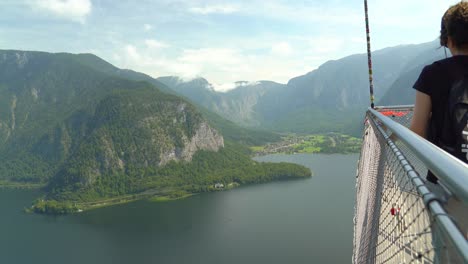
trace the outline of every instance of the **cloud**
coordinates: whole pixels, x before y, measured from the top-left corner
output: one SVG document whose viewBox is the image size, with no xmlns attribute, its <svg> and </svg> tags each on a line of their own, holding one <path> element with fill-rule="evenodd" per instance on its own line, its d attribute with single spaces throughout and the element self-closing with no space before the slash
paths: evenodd
<svg viewBox="0 0 468 264">
<path fill-rule="evenodd" d="M 115 61 L 119 62 L 123 59 L 122 58 L 119 54 L 115 53 L 113 54 L 112 55 L 112 59 Z"/>
<path fill-rule="evenodd" d="M 212 64 L 222 64 L 227 65 L 224 67 L 229 67 L 230 65 L 234 65 L 242 63 L 240 56 L 237 50 L 229 48 L 203 48 L 199 49 L 185 49 L 182 55 L 179 59 L 181 62 L 193 64 L 202 62 Z"/>
<path fill-rule="evenodd" d="M 323 54 L 335 53 L 341 49 L 343 47 L 345 40 L 341 38 L 333 36 L 321 36 L 310 39 L 309 41 L 311 49 L 310 52 L 315 53 Z"/>
<path fill-rule="evenodd" d="M 213 83 L 212 86 L 215 91 L 224 92 L 226 92 L 233 89 L 237 87 L 235 83 L 225 83 L 221 84 Z"/>
<path fill-rule="evenodd" d="M 204 77 L 213 85 L 213 89 L 220 91 L 227 91 L 239 85 L 238 80 L 246 80 L 245 85 L 252 85 L 258 80 L 272 80 L 285 83 L 291 78 L 305 73 L 303 58 L 297 59 L 287 57 L 279 58 L 268 53 L 263 55 L 259 55 L 249 51 L 235 48 L 218 48 L 218 47 L 191 49 L 183 49 L 175 54 L 168 55 L 167 53 L 153 52 L 144 45 L 141 46 L 129 44 L 123 47 L 121 54 L 113 56 L 115 63 L 121 66 L 129 68 L 146 73 L 154 77 L 163 76 L 177 76 L 181 78 L 185 81 L 200 77 Z"/>
<path fill-rule="evenodd" d="M 275 43 L 272 47 L 271 50 L 273 54 L 281 56 L 288 56 L 292 54 L 292 49 L 288 42 L 280 42 L 279 43 Z"/>
<path fill-rule="evenodd" d="M 241 87 L 252 86 L 260 84 L 260 82 L 256 81 L 251 82 L 247 81 L 239 81 L 234 84 L 238 87 Z"/>
<path fill-rule="evenodd" d="M 145 44 L 148 48 L 153 49 L 158 49 L 165 48 L 169 47 L 169 45 L 163 42 L 158 41 L 153 39 L 147 39 L 146 41 L 145 39 Z"/>
<path fill-rule="evenodd" d="M 135 46 L 131 45 L 126 45 L 125 47 L 125 51 L 127 56 L 130 60 L 135 61 L 137 62 L 142 60 L 142 57 L 137 50 L 137 48 Z"/>
<path fill-rule="evenodd" d="M 161 31 L 161 39 L 148 39 L 125 46 L 121 44 L 120 48 L 126 47 L 119 62 L 129 67 L 156 77 L 166 75 L 174 75 L 186 79 L 203 77 L 213 84 L 215 90 L 224 91 L 234 88 L 239 80 L 255 81 L 260 80 L 271 80 L 283 83 L 296 76 L 302 75 L 318 67 L 328 60 L 341 58 L 356 53 L 364 53 L 366 48 L 363 7 L 345 3 L 337 6 L 325 1 L 309 4 L 303 1 L 288 4 L 284 1 L 262 1 L 258 0 L 238 1 L 233 5 L 213 4 L 191 4 L 199 2 L 183 0 L 184 4 L 176 5 L 179 11 L 176 21 L 187 19 L 190 25 L 201 24 L 203 34 L 180 34 L 181 38 L 169 38 Z M 420 13 L 413 3 L 402 0 L 389 1 L 375 0 L 370 7 L 373 48 L 377 49 L 415 39 L 417 34 L 431 27 L 423 24 L 436 17 L 446 9 L 447 3 L 439 4 L 438 0 L 415 0 L 424 12 Z M 236 15 L 226 20 L 226 16 L 208 17 L 192 15 L 225 14 L 234 13 L 242 13 L 242 20 L 236 21 Z M 424 1 L 437 4 L 437 8 L 423 5 Z M 430 40 L 432 36 L 425 34 L 419 42 Z M 403 29 L 419 26 L 417 31 Z M 263 26 L 266 23 L 272 24 L 266 31 Z M 171 39 L 170 48 L 163 40 Z M 405 19 L 402 24 L 391 20 Z M 228 27 L 235 22 L 237 27 Z M 249 30 L 244 29 L 251 24 Z M 254 24 L 259 21 L 260 26 Z"/>
<path fill-rule="evenodd" d="M 87 17 L 91 12 L 92 8 L 92 4 L 90 0 L 37 0 L 32 2 L 31 3 L 33 8 L 37 9 L 42 10 L 55 15 L 60 18 L 67 19 L 77 22 L 84 23 Z"/>
<path fill-rule="evenodd" d="M 228 14 L 236 12 L 239 10 L 237 7 L 230 5 L 210 5 L 212 6 L 194 7 L 189 8 L 189 11 L 192 13 L 204 15 L 213 14 Z"/>
<path fill-rule="evenodd" d="M 251 0 L 250 3 L 242 8 L 242 12 L 258 16 L 274 18 L 278 20 L 291 21 L 296 23 L 299 21 L 307 23 L 319 23 L 324 26 L 328 27 L 336 24 L 349 26 L 352 25 L 360 25 L 363 20 L 361 8 L 348 7 L 331 4 L 328 4 L 328 1 L 318 2 L 311 4 L 307 4 L 307 1 L 295 3 L 294 2 L 276 1 Z"/>
<path fill-rule="evenodd" d="M 252 86 L 260 84 L 260 82 L 256 81 L 248 82 L 250 81 L 236 81 L 238 82 L 219 83 L 211 83 L 213 84 L 209 85 L 209 89 L 212 89 L 219 92 L 226 92 L 235 88 L 240 87 Z"/>
<path fill-rule="evenodd" d="M 233 76 L 241 69 L 246 67 L 246 59 L 238 50 L 226 48 L 201 48 L 199 49 L 185 49 L 172 61 L 167 64 L 168 69 L 181 76 L 184 78 L 192 78 L 210 75 L 216 75 L 231 80 Z"/>
<path fill-rule="evenodd" d="M 351 42 L 361 44 L 365 44 L 366 42 L 366 38 L 362 37 L 351 37 L 350 40 Z"/>
<path fill-rule="evenodd" d="M 143 27 L 144 31 L 149 31 L 153 29 L 153 26 L 149 24 L 144 24 Z"/>
<path fill-rule="evenodd" d="M 405 0 L 394 0 L 390 1 L 382 0 L 369 1 L 369 16 L 371 35 L 371 44 L 373 50 L 381 49 L 386 47 L 404 44 L 413 44 L 425 42 L 435 39 L 438 36 L 440 27 L 440 20 L 446 9 L 461 0 L 413 0 L 409 1 Z M 360 35 L 364 37 L 364 23 Z M 361 44 L 363 48 L 365 44 Z M 365 52 L 365 48 L 361 51 Z"/>
</svg>

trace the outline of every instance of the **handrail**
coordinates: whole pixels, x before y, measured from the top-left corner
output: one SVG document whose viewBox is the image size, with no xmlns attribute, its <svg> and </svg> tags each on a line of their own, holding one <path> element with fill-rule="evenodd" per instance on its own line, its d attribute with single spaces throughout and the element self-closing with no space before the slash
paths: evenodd
<svg viewBox="0 0 468 264">
<path fill-rule="evenodd" d="M 387 143 L 398 158 L 407 175 L 416 187 L 418 192 L 424 200 L 425 205 L 429 208 L 432 215 L 448 238 L 453 244 L 458 252 L 465 262 L 468 261 L 468 243 L 464 236 L 457 228 L 437 199 L 426 186 L 423 182 L 420 176 L 408 162 L 404 154 L 400 152 L 400 151 L 381 126 L 375 120 L 371 119 L 372 122 L 387 141 Z M 400 137 L 403 135 L 401 139 L 412 151 L 415 146 L 411 146 L 410 142 L 417 143 L 419 144 L 421 140 L 430 147 L 436 147 L 420 137 L 411 132 L 405 127 L 384 116 L 371 108 L 368 110 L 387 127 Z M 390 124 L 399 125 L 392 128 L 387 126 Z M 403 133 L 397 133 L 395 132 L 402 128 Z M 447 153 L 441 153 L 450 157 Z M 413 135 L 417 140 L 414 142 Z M 382 116 L 383 118 L 388 120 L 381 120 Z M 464 174 L 468 174 L 467 170 Z"/>
<path fill-rule="evenodd" d="M 373 109 L 378 109 L 376 110 L 383 109 L 403 109 L 407 110 L 411 109 L 411 111 L 414 107 L 414 105 L 394 105 L 390 106 L 377 106 Z"/>
<path fill-rule="evenodd" d="M 457 198 L 465 204 L 468 205 L 468 165 L 464 163 L 428 141 L 412 132 L 410 130 L 371 108 L 367 110 L 380 121 L 385 127 L 389 129 L 425 164 L 427 168 L 433 172 L 438 178 L 449 190 Z"/>
</svg>

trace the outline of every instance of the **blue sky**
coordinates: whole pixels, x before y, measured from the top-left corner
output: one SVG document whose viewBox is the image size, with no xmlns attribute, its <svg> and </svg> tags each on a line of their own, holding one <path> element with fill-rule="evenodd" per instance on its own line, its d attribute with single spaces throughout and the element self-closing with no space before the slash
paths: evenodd
<svg viewBox="0 0 468 264">
<path fill-rule="evenodd" d="M 25 0 L 0 0 L 0 49 L 38 50 L 52 52 L 93 53 L 121 68 L 128 68 L 146 73 L 154 77 L 175 75 L 188 79 L 201 76 L 209 80 L 217 90 L 225 90 L 233 87 L 235 81 L 247 81 L 270 80 L 285 83 L 291 78 L 309 72 L 328 60 L 337 59 L 352 54 L 366 52 L 365 39 L 363 0 L 311 0 L 307 1 L 259 0 L 238 1 L 184 0 Z M 368 0 L 369 4 L 373 50 L 401 44 L 416 44 L 434 40 L 438 35 L 441 17 L 446 9 L 460 0 Z"/>
</svg>

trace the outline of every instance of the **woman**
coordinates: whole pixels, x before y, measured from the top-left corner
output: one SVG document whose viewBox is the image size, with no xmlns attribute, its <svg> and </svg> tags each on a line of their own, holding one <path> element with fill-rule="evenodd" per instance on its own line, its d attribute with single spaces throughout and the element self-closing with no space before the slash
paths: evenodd
<svg viewBox="0 0 468 264">
<path fill-rule="evenodd" d="M 447 113 L 450 90 L 456 81 L 463 77 L 463 74 L 468 74 L 468 2 L 460 2 L 447 10 L 442 19 L 440 41 L 441 45 L 449 49 L 453 56 L 436 62 L 425 67 L 414 85 L 416 92 L 416 96 L 414 113 L 410 129 L 419 135 L 429 140 L 433 143 L 441 147 L 442 135 L 447 134 L 447 128 L 444 123 Z M 437 178 L 430 172 L 427 177 L 430 182 L 437 183 Z"/>
<path fill-rule="evenodd" d="M 450 92 L 456 81 L 468 74 L 468 2 L 463 1 L 449 8 L 443 16 L 441 25 L 440 44 L 450 50 L 452 57 L 441 60 L 425 67 L 414 85 L 416 92 L 416 96 L 414 112 L 410 128 L 414 132 L 442 148 L 442 143 L 447 137 L 448 129 L 444 122 L 447 118 L 449 97 Z M 445 204 L 445 208 L 452 217 L 464 235 L 468 238 L 468 208 L 452 196 Z M 427 181 L 437 184 L 438 178 L 430 172 L 427 174 Z M 433 237 L 436 247 L 439 243 L 446 244 L 438 240 L 441 238 Z M 431 189 L 437 193 L 436 189 L 441 189 L 434 185 L 428 184 Z M 442 258 L 442 263 L 448 260 Z"/>
</svg>

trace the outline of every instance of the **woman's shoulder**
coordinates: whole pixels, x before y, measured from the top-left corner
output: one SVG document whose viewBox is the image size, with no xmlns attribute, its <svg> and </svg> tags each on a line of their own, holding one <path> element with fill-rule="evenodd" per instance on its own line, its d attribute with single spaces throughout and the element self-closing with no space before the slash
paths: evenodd
<svg viewBox="0 0 468 264">
<path fill-rule="evenodd" d="M 424 67 L 422 70 L 421 75 L 424 78 L 428 78 L 440 75 L 444 73 L 446 71 L 447 65 L 444 58 L 444 60 L 439 60 L 425 66 Z"/>
<path fill-rule="evenodd" d="M 447 58 L 436 61 L 435 62 L 431 64 L 426 66 L 432 69 L 441 69 L 449 67 L 449 68 L 454 67 L 460 67 L 466 65 L 468 62 L 468 56 L 453 56 L 448 58 Z"/>
<path fill-rule="evenodd" d="M 464 71 L 468 70 L 468 56 L 455 56 L 443 59 L 434 62 L 424 67 L 421 74 L 427 76 L 431 76 L 450 81 L 450 80 L 454 79 L 454 72 Z"/>
<path fill-rule="evenodd" d="M 446 58 L 435 61 L 433 63 L 426 66 L 425 65 L 425 69 L 426 67 L 430 69 L 437 70 L 437 69 L 441 69 L 448 66 L 448 65 L 452 64 L 453 59 L 451 58 L 453 57 L 448 57 L 450 58 Z"/>
<path fill-rule="evenodd" d="M 456 59 L 453 58 L 455 57 L 451 57 L 439 60 L 438 60 L 430 64 L 426 65 L 423 69 L 422 73 L 425 75 L 432 76 L 436 75 L 440 77 L 441 75 L 443 76 L 447 75 L 452 67 L 456 67 L 457 61 L 456 63 Z"/>
<path fill-rule="evenodd" d="M 418 78 L 413 87 L 417 90 L 431 96 L 432 97 L 437 91 L 446 86 L 449 80 L 449 76 L 450 68 L 447 63 L 451 63 L 446 59 L 442 59 L 425 66 L 422 71 Z"/>
</svg>

